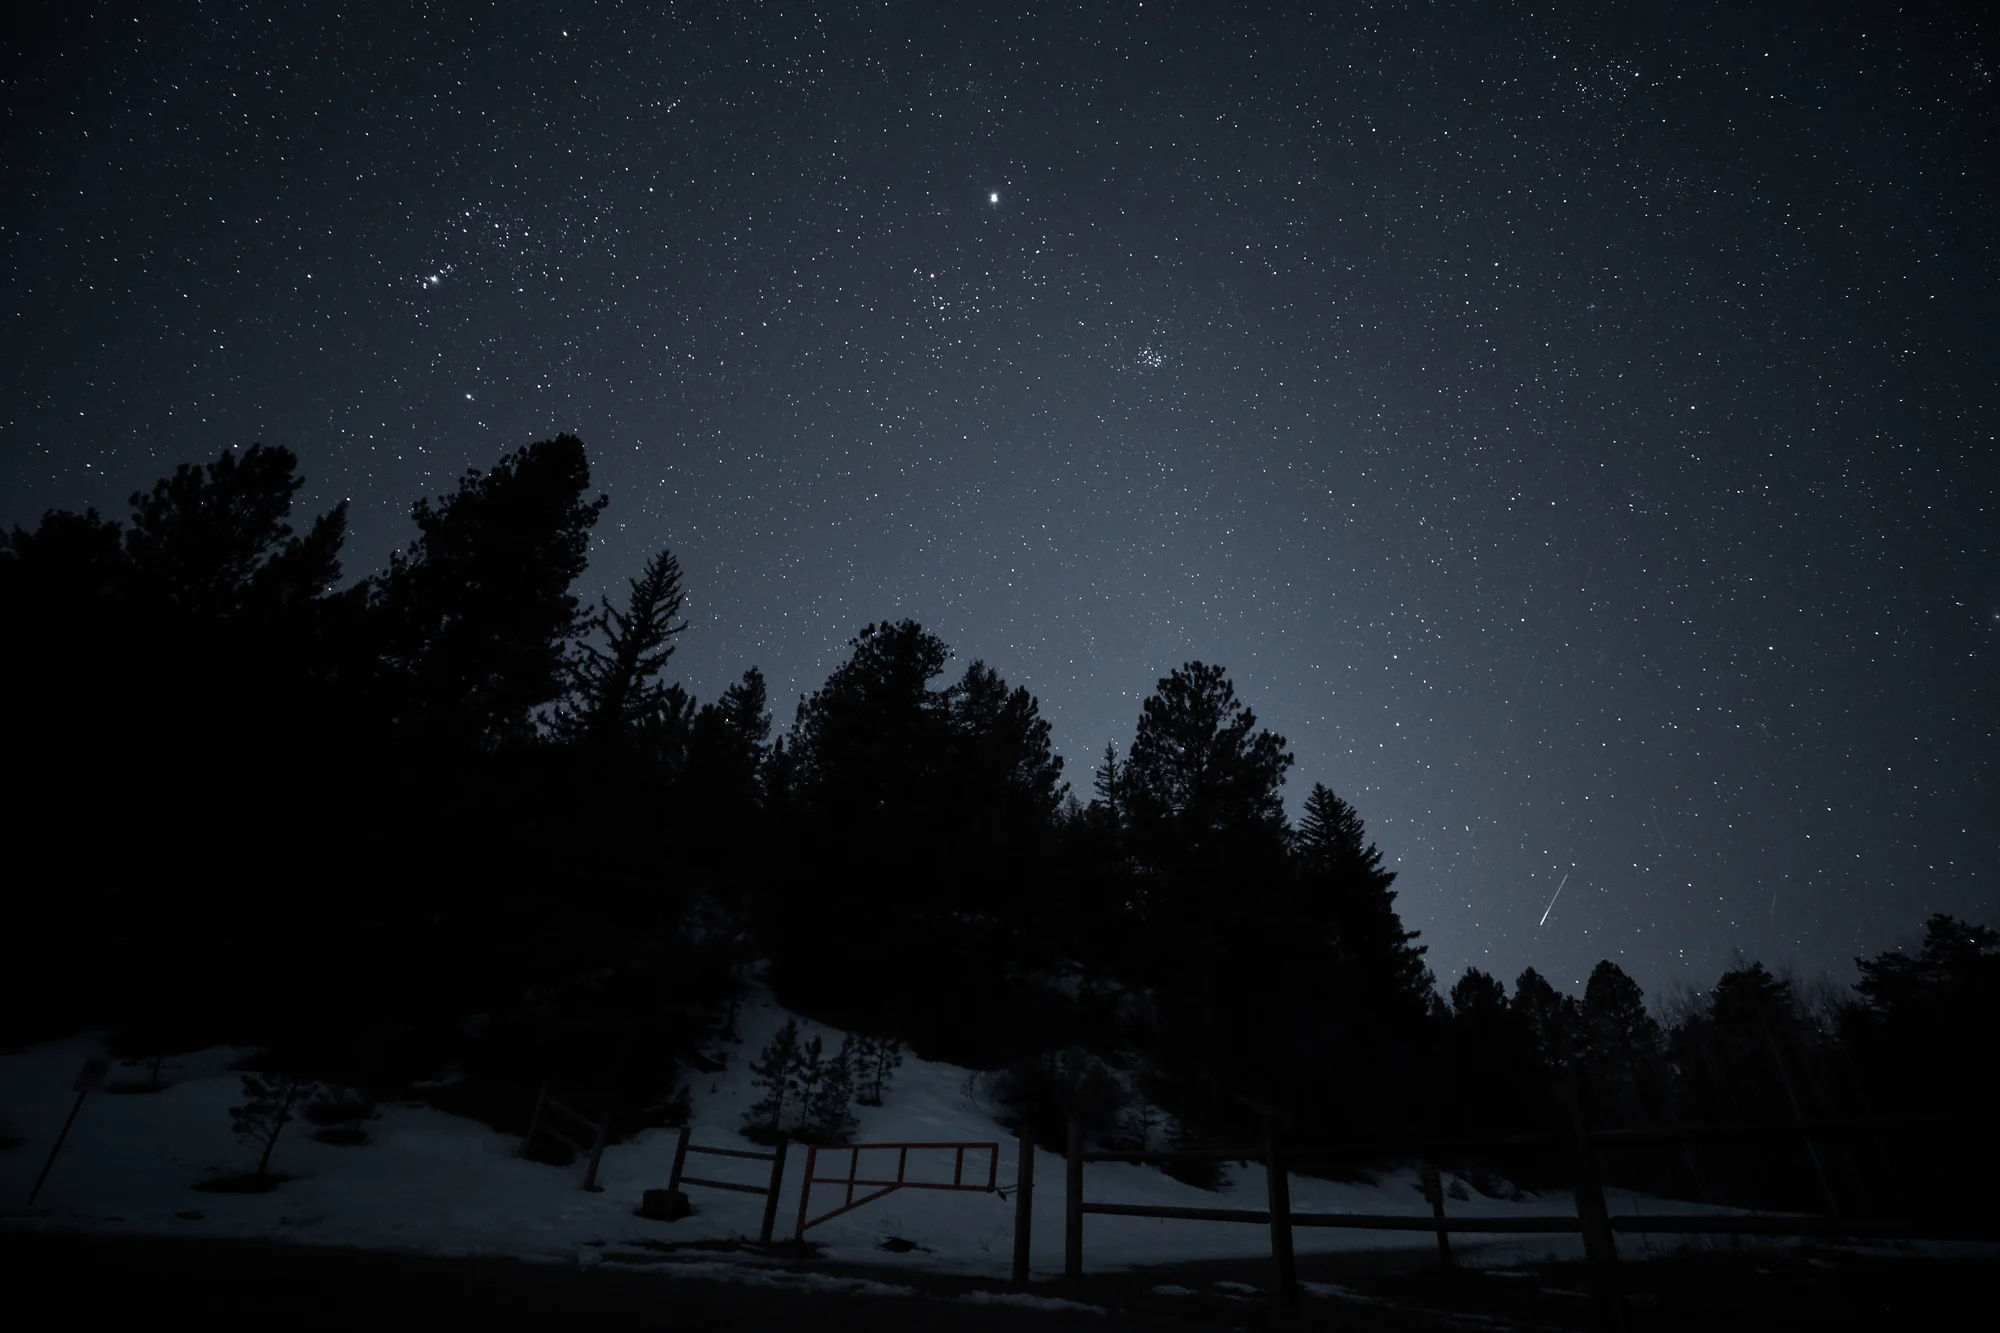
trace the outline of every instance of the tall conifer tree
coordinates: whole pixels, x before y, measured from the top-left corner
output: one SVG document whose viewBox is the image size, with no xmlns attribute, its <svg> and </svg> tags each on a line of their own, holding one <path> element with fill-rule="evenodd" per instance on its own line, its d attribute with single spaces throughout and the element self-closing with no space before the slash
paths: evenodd
<svg viewBox="0 0 2000 1333">
<path fill-rule="evenodd" d="M 680 567 L 671 552 L 663 550 L 649 559 L 640 576 L 629 581 L 629 598 L 622 612 L 606 596 L 586 623 L 586 631 L 603 635 L 604 647 L 580 638 L 572 655 L 570 705 L 561 718 L 560 729 L 573 738 L 611 749 L 631 743 L 660 710 L 669 687 L 659 678 L 675 649 L 674 638 L 688 627 L 680 615 L 684 599 Z"/>
<path fill-rule="evenodd" d="M 1360 988 L 1365 1002 L 1382 1005 L 1387 1012 L 1415 1022 L 1426 1011 L 1434 982 L 1422 959 L 1427 949 L 1415 943 L 1420 933 L 1405 929 L 1394 906 L 1396 873 L 1384 867 L 1381 851 L 1367 840 L 1358 812 L 1322 784 L 1315 784 L 1305 803 L 1295 842 L 1302 875 L 1301 914 L 1330 928 L 1343 965 Z"/>
</svg>

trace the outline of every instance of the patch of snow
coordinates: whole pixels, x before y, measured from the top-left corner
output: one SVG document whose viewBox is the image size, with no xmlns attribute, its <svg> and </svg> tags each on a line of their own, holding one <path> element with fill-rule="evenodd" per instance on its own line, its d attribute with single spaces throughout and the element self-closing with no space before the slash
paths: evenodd
<svg viewBox="0 0 2000 1333">
<path fill-rule="evenodd" d="M 906 1285 L 884 1283 L 864 1278 L 841 1276 L 805 1271 L 769 1268 L 716 1260 L 672 1264 L 652 1271 L 705 1280 L 794 1291 L 808 1291 L 855 1295 L 916 1297 L 918 1289 Z"/>
<path fill-rule="evenodd" d="M 965 1303 L 987 1305 L 999 1305 L 1048 1311 L 1067 1310 L 1105 1315 L 1109 1312 L 1102 1307 L 1060 1298 L 1042 1297 L 1020 1292 L 995 1292 L 982 1290 L 964 1293 L 956 1299 Z"/>
<path fill-rule="evenodd" d="M 161 1092 L 88 1097 L 33 1211 L 18 1208 L 75 1098 L 69 1083 L 98 1042 L 82 1036 L 0 1055 L 0 1120 L 24 1141 L 0 1156 L 0 1225 L 261 1239 L 593 1265 L 606 1245 L 624 1250 L 757 1236 L 766 1201 L 758 1195 L 688 1187 L 694 1215 L 670 1224 L 636 1216 L 643 1191 L 667 1185 L 677 1131 L 654 1128 L 604 1151 L 598 1194 L 581 1191 L 582 1166 L 555 1167 L 521 1159 L 518 1139 L 417 1103 L 385 1104 L 365 1146 L 322 1145 L 301 1122 L 286 1127 L 270 1168 L 293 1178 L 264 1194 L 195 1193 L 198 1181 L 252 1169 L 256 1154 L 233 1135 L 228 1108 L 241 1102 L 241 1075 L 228 1068 L 248 1053 L 223 1048 L 177 1057 Z M 983 1191 L 900 1190 L 805 1232 L 833 1263 L 991 1278 L 1009 1273 L 1015 1201 Z M 906 1055 L 880 1107 L 856 1106 L 859 1142 L 996 1142 L 996 1167 L 983 1150 L 965 1153 L 964 1179 L 1013 1187 L 1019 1146 L 974 1090 L 974 1071 Z M 1267 1226 L 1092 1215 L 1085 1219 L 1085 1269 L 1103 1272 L 1202 1259 L 1267 1257 Z M 747 1066 L 790 1014 L 760 988 L 747 993 L 736 1018 L 740 1040 L 725 1068 L 691 1083 L 694 1145 L 752 1150 L 739 1131 L 756 1094 Z M 1262 1208 L 1266 1197 L 1264 1170 L 1254 1162 L 1231 1168 L 1224 1188 L 1211 1193 L 1174 1181 L 1154 1166 L 1096 1162 L 1086 1171 L 1088 1198 L 1130 1204 Z M 1363 1184 L 1293 1177 L 1295 1209 L 1428 1215 L 1412 1163 Z M 1051 1276 L 1064 1268 L 1064 1162 L 1060 1155 L 1037 1149 L 1030 1271 Z M 1454 1250 L 1479 1267 L 1582 1256 L 1580 1235 L 1454 1238 Z M 1429 1250 L 1432 1234 L 1299 1227 L 1293 1239 L 1298 1253 Z M 1569 1196 L 1554 1192 L 1517 1203 L 1481 1197 L 1452 1205 L 1455 1216 L 1506 1216 L 1570 1210 Z M 648 1266 L 661 1274 L 772 1273 L 749 1251 Z M 806 1149 L 791 1147 L 778 1203 L 778 1239 L 790 1239 L 798 1222 Z M 767 1162 L 703 1156 L 687 1163 L 691 1174 L 756 1186 L 770 1178 Z M 911 1180 L 948 1181 L 956 1165 L 955 1151 L 911 1151 L 905 1164 Z M 1615 1191 L 1613 1212 L 1721 1211 Z M 814 1187 L 808 1216 L 821 1216 L 846 1200 L 843 1184 Z M 845 1175 L 852 1153 L 821 1149 L 819 1175 Z M 898 1153 L 864 1153 L 860 1174 L 896 1170 Z M 837 1047 L 843 1033 L 801 1020 L 801 1033 Z M 1650 1252 L 1667 1253 L 1677 1241 L 1655 1236 Z M 879 1248 L 893 1236 L 901 1253 Z"/>
</svg>

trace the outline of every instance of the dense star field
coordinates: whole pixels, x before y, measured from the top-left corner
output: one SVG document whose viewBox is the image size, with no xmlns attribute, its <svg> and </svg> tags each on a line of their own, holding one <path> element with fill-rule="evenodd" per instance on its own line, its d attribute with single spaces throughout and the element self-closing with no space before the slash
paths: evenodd
<svg viewBox="0 0 2000 1333">
<path fill-rule="evenodd" d="M 1399 906 L 1441 977 L 1535 966 L 1570 988 L 1608 956 L 1647 986 L 1711 979 L 1734 951 L 1847 977 L 1850 959 L 1914 935 L 1932 911 L 1992 921 L 2000 866 L 2000 568 L 1995 27 L 1968 7 L 1230 6 L 1089 2 L 1060 5 L 47 5 L 10 21 L 0 83 L 0 523 L 30 525 L 51 505 L 124 513 L 125 497 L 185 462 L 264 440 L 300 454 L 307 515 L 351 496 L 350 580 L 410 538 L 409 504 L 529 441 L 578 434 L 609 497 L 586 586 L 617 590 L 662 545 L 685 566 L 691 622 L 674 666 L 702 700 L 760 665 L 782 725 L 865 622 L 912 617 L 1038 696 L 1081 796 L 1106 742 L 1129 745 L 1141 698 L 1183 661 L 1217 662 L 1295 754 L 1293 805 L 1318 780 L 1355 803 L 1401 878 Z"/>
</svg>

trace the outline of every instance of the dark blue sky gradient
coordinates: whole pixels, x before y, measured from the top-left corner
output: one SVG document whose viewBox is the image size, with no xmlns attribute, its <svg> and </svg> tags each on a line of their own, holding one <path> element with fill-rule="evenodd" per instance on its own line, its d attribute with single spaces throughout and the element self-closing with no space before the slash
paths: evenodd
<svg viewBox="0 0 2000 1333">
<path fill-rule="evenodd" d="M 1353 800 L 1402 876 L 1400 904 L 1446 980 L 1470 964 L 1577 985 L 1598 957 L 1617 959 L 1649 987 L 1710 980 L 1736 950 L 1815 973 L 1910 936 L 1938 909 L 2000 924 L 2000 575 L 1995 40 L 1975 8 L 1686 5 L 1256 7 L 1092 2 L 1060 5 L 165 5 L 44 8 L 9 35 L 0 136 L 0 521 L 91 503 L 108 512 L 177 462 L 264 440 L 300 453 L 312 509 L 352 496 L 351 578 L 409 537 L 408 504 L 528 440 L 579 433 L 609 496 L 592 590 L 669 545 L 686 566 L 693 625 L 674 664 L 703 699 L 753 663 L 768 672 L 782 722 L 865 621 L 912 615 L 1038 694 L 1080 792 L 1107 740 L 1124 745 L 1155 678 L 1191 657 L 1219 663 L 1297 754 L 1292 803 L 1317 779 Z"/>
</svg>

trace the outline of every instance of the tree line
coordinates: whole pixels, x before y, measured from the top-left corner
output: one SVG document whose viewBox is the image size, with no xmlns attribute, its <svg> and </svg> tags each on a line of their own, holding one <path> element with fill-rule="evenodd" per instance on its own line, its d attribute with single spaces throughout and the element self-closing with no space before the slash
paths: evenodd
<svg viewBox="0 0 2000 1333">
<path fill-rule="evenodd" d="M 294 530 L 297 458 L 264 445 L 188 466 L 132 497 L 126 520 L 56 510 L 0 542 L 0 611 L 13 730 L 16 953 L 8 1019 L 17 1036 L 118 1020 L 139 1044 L 226 1037 L 280 1043 L 356 1086 L 414 1077 L 451 1058 L 493 1083 L 553 1075 L 587 1081 L 630 1107 L 668 1107 L 680 1073 L 700 1066 L 749 963 L 762 960 L 781 999 L 827 1023 L 1003 1075 L 1004 1099 L 1052 1143 L 1080 1107 L 1116 1136 L 1120 1107 L 1164 1108 L 1185 1138 L 1230 1138 L 1275 1113 L 1310 1137 L 1522 1127 L 1544 1120 L 1551 1082 L 1576 1083 L 1599 1122 L 1782 1120 L 1858 1109 L 1995 1106 L 1991 1048 L 2000 939 L 1981 927 L 1936 917 L 1920 954 L 1879 954 L 1849 995 L 1817 998 L 1748 961 L 1663 1017 L 1610 961 L 1572 998 L 1530 970 L 1512 988 L 1474 969 L 1442 989 L 1395 907 L 1394 878 L 1352 804 L 1316 782 L 1293 823 L 1281 797 L 1295 760 L 1214 665 L 1190 661 L 1156 683 L 1123 750 L 1109 746 L 1078 793 L 1032 695 L 912 621 L 871 623 L 780 729 L 756 667 L 704 704 L 671 678 L 685 595 L 676 557 L 659 550 L 620 595 L 586 607 L 573 592 L 606 497 L 592 497 L 585 446 L 566 435 L 518 450 L 412 507 L 418 535 L 379 572 L 342 584 L 343 503 Z M 1662 1168 L 1677 1188 L 1787 1196 L 1886 1189 L 1877 1166 L 1817 1159 L 1794 1172 L 1713 1156 Z"/>
</svg>

